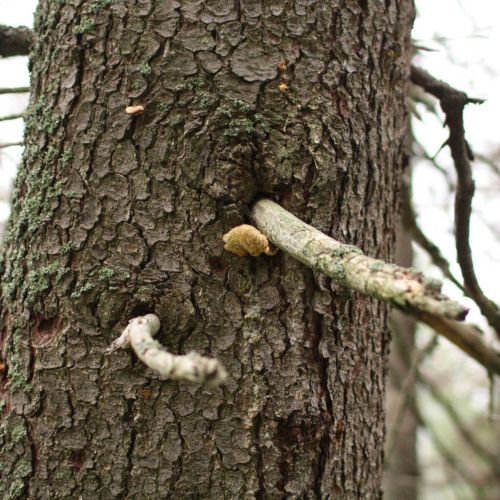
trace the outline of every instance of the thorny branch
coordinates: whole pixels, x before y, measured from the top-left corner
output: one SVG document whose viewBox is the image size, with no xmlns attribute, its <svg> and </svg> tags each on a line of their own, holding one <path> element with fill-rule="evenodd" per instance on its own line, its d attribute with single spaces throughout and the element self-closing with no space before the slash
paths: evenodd
<svg viewBox="0 0 500 500">
<path fill-rule="evenodd" d="M 435 78 L 421 68 L 411 66 L 411 79 L 413 83 L 423 88 L 430 94 L 439 99 L 441 107 L 446 117 L 445 125 L 447 125 L 450 133 L 447 144 L 450 148 L 457 175 L 457 188 L 455 200 L 455 234 L 457 257 L 463 276 L 465 288 L 477 305 L 490 324 L 500 337 L 500 311 L 497 305 L 484 295 L 476 276 L 470 246 L 470 219 L 472 211 L 472 202 L 475 188 L 470 161 L 474 158 L 466 140 L 463 119 L 464 106 L 470 103 L 479 104 L 484 101 L 480 99 L 470 98 L 464 93 Z"/>
<path fill-rule="evenodd" d="M 4 25 L 0 25 L 0 57 L 23 56 L 29 54 L 30 48 L 34 40 L 34 35 L 32 30 L 26 27 L 19 27 L 15 28 Z"/>
</svg>

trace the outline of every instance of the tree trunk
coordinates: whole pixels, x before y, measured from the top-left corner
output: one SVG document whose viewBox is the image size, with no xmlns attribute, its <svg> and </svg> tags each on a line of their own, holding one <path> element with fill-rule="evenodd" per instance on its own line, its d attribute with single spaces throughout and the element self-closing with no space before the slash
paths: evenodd
<svg viewBox="0 0 500 500">
<path fill-rule="evenodd" d="M 391 258 L 406 123 L 404 101 L 413 10 L 412 0 L 361 1 L 185 0 L 118 2 L 107 0 L 53 2 L 41 0 L 36 19 L 36 41 L 32 56 L 32 93 L 25 140 L 26 150 L 15 188 L 12 213 L 3 248 L 2 293 L 3 416 L 0 438 L 1 493 L 7 498 L 327 498 L 379 498 L 382 470 L 384 430 L 384 375 L 389 341 L 385 306 L 337 287 L 285 255 L 243 259 L 224 252 L 221 237 L 231 227 L 248 221 L 250 202 L 263 193 L 324 232 L 380 258 Z M 220 359 L 230 375 L 225 387 L 213 389 L 159 379 L 126 350 L 105 357 L 104 351 L 131 317 L 153 311 L 163 324 L 158 339 L 173 352 L 195 351 Z M 144 105 L 143 115 L 125 114 L 126 105 Z"/>
</svg>

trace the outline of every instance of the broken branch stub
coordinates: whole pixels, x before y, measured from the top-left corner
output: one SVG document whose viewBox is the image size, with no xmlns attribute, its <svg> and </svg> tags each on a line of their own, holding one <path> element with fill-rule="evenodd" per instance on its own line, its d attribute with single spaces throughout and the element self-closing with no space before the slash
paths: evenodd
<svg viewBox="0 0 500 500">
<path fill-rule="evenodd" d="M 441 283 L 437 280 L 425 278 L 422 274 L 411 269 L 404 268 L 365 256 L 360 249 L 354 246 L 341 243 L 302 221 L 276 203 L 268 199 L 261 199 L 255 203 L 252 209 L 252 216 L 258 229 L 264 233 L 274 245 L 309 267 L 330 277 L 337 283 L 366 295 L 382 300 L 408 312 L 419 311 L 456 320 L 463 320 L 468 312 L 466 308 L 440 293 Z"/>
<path fill-rule="evenodd" d="M 157 334 L 160 328 L 160 322 L 157 316 L 153 314 L 148 314 L 144 316 L 132 318 L 120 337 L 113 342 L 107 350 L 108 354 L 120 348 L 125 348 L 130 346 L 145 365 L 160 374 L 163 379 L 182 380 L 201 384 L 205 383 L 212 386 L 219 386 L 227 377 L 227 372 L 217 359 L 204 357 L 194 352 L 183 355 L 174 355 L 165 350 L 160 343 L 154 340 L 153 336 Z"/>
</svg>

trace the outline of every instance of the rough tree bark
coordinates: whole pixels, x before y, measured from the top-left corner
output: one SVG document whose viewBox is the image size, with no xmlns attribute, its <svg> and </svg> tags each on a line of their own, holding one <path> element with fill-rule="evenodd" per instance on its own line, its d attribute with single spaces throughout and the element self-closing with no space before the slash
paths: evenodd
<svg viewBox="0 0 500 500">
<path fill-rule="evenodd" d="M 40 0 L 32 59 L 32 95 L 27 119 L 26 148 L 15 189 L 12 212 L 2 255 L 2 418 L 0 438 L 1 493 L 7 498 L 324 498 L 376 498 L 380 495 L 384 432 L 384 378 L 389 340 L 385 305 L 338 288 L 287 256 L 240 258 L 223 252 L 221 236 L 234 226 L 248 221 L 249 202 L 263 193 L 327 234 L 361 247 L 370 256 L 391 259 L 398 189 L 403 168 L 404 100 L 413 9 L 411 0 L 398 1 L 140 0 L 133 2 Z M 226 386 L 216 389 L 160 380 L 125 350 L 106 357 L 103 352 L 131 317 L 153 311 L 163 324 L 158 339 L 172 352 L 196 351 L 220 359 L 230 374 Z M 127 115 L 123 109 L 132 103 L 145 106 L 144 115 Z"/>
</svg>

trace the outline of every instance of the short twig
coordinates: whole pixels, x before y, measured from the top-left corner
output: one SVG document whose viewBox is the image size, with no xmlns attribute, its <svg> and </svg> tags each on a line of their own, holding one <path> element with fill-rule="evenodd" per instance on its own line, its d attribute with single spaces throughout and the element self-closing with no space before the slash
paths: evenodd
<svg viewBox="0 0 500 500">
<path fill-rule="evenodd" d="M 12 114 L 10 115 L 0 116 L 0 121 L 6 121 L 13 120 L 21 118 L 23 118 L 24 114 Z"/>
<path fill-rule="evenodd" d="M 30 92 L 30 87 L 15 87 L 13 88 L 0 88 L 0 95 L 5 94 L 28 93 Z"/>
<path fill-rule="evenodd" d="M 160 326 L 160 322 L 157 316 L 152 313 L 132 319 L 119 338 L 114 341 L 107 350 L 108 354 L 120 348 L 132 347 L 137 356 L 150 368 L 160 374 L 163 379 L 182 380 L 201 384 L 206 383 L 212 386 L 220 385 L 227 377 L 227 373 L 219 361 L 201 356 L 193 352 L 186 355 L 175 355 L 168 352 L 152 337 L 158 333 Z"/>
</svg>

